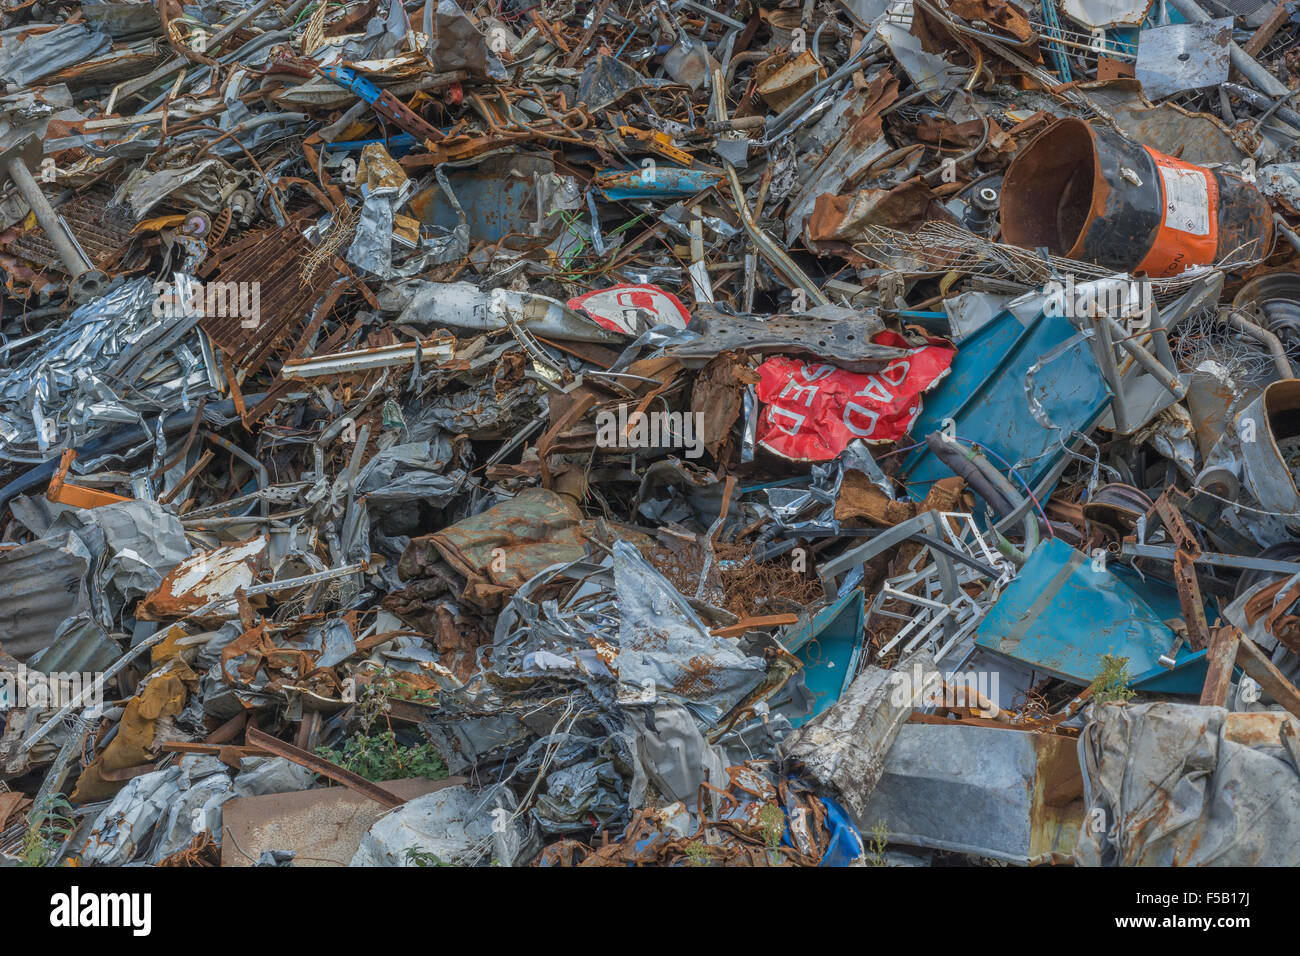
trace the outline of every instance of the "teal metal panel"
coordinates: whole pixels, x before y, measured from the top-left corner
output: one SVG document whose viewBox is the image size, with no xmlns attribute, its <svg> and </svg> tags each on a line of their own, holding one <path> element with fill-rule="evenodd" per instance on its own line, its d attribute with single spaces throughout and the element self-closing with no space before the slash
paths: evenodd
<svg viewBox="0 0 1300 956">
<path fill-rule="evenodd" d="M 1127 658 L 1133 686 L 1170 674 L 1157 661 L 1173 644 L 1174 634 L 1162 621 L 1178 615 L 1167 606 L 1158 612 L 1136 589 L 1107 567 L 1096 568 L 1091 558 L 1058 539 L 1049 539 L 1038 546 L 978 627 L 975 644 L 1078 684 L 1089 685 L 1100 671 L 1104 654 Z M 1192 669 L 1183 681 L 1193 680 L 1196 667 L 1204 677 L 1204 654 L 1196 654 L 1184 645 L 1179 652 L 1176 667 Z M 1164 604 L 1168 597 L 1161 595 L 1156 602 Z"/>
<path fill-rule="evenodd" d="M 797 726 L 826 709 L 837 701 L 852 679 L 864 639 L 865 605 L 864 594 L 860 588 L 856 588 L 817 613 L 809 625 L 786 640 L 786 648 L 803 662 L 805 685 L 815 698 L 812 714 L 791 719 L 791 725 Z"/>
</svg>

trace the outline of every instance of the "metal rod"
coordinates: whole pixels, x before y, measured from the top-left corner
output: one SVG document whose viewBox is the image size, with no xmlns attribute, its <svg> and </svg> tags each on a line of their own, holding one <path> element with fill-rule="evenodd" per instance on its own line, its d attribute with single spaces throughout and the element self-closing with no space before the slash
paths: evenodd
<svg viewBox="0 0 1300 956">
<path fill-rule="evenodd" d="M 54 246 L 72 280 L 68 291 L 75 301 L 86 301 L 99 295 L 107 280 L 106 276 L 94 269 L 68 231 L 66 225 L 51 206 L 20 156 L 11 156 L 6 162 L 6 170 L 14 184 L 26 200 L 47 238 Z"/>
</svg>

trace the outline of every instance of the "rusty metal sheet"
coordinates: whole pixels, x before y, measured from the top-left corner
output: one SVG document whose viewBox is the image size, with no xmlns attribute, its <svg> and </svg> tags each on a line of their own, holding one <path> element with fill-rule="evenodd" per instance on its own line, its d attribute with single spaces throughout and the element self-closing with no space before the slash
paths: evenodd
<svg viewBox="0 0 1300 956">
<path fill-rule="evenodd" d="M 431 548 L 467 579 L 465 598 L 477 604 L 495 605 L 526 581 L 551 565 L 577 560 L 584 555 L 582 520 L 573 500 L 543 488 L 527 488 L 518 495 L 434 534 L 411 540 L 398 566 L 403 579 L 418 577 L 433 556 Z"/>
<path fill-rule="evenodd" d="M 246 867 L 254 865 L 261 854 L 269 850 L 287 850 L 295 853 L 294 867 L 348 866 L 368 828 L 387 811 L 381 804 L 344 787 L 331 787 L 304 791 L 235 798 L 224 803 L 222 809 L 223 831 L 221 865 L 225 867 Z M 416 778 L 381 782 L 378 786 L 405 801 L 450 786 L 465 784 L 465 778 L 454 777 L 438 781 Z"/>
<path fill-rule="evenodd" d="M 107 214 L 107 207 L 114 190 L 101 187 L 94 187 L 75 196 L 57 208 L 90 261 L 95 267 L 105 269 L 115 260 L 131 236 L 132 225 Z M 43 231 L 38 228 L 23 232 L 9 247 L 14 254 L 42 268 L 63 272 L 65 268 L 54 246 L 45 236 Z"/>
<path fill-rule="evenodd" d="M 233 596 L 239 588 L 246 588 L 254 583 L 267 562 L 268 538 L 261 536 L 221 548 L 193 555 L 169 571 L 155 590 L 141 600 L 136 614 L 143 620 L 170 620 L 182 617 L 202 607 L 215 598 Z"/>
</svg>

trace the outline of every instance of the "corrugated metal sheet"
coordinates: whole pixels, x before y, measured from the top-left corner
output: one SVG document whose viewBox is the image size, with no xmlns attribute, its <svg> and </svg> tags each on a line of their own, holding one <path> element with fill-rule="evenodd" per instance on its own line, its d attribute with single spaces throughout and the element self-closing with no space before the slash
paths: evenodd
<svg viewBox="0 0 1300 956">
<path fill-rule="evenodd" d="M 66 618 L 86 607 L 85 578 L 90 562 L 89 554 L 73 534 L 60 537 L 45 538 L 0 553 L 0 645 L 9 654 L 21 661 L 52 644 L 57 627 Z"/>
</svg>

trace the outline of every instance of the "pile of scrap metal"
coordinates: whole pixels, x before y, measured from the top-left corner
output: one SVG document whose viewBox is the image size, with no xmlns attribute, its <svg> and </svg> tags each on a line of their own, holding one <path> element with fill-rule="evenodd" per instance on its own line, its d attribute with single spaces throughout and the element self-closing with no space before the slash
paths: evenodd
<svg viewBox="0 0 1300 956">
<path fill-rule="evenodd" d="M 1286 3 L 1206 0 L 542 0 L 42 0 L 0 10 L 0 865 L 491 865 L 578 866 L 1297 863 L 1300 697 L 1300 275 L 1300 33 Z"/>
</svg>

